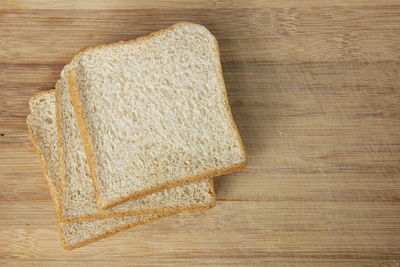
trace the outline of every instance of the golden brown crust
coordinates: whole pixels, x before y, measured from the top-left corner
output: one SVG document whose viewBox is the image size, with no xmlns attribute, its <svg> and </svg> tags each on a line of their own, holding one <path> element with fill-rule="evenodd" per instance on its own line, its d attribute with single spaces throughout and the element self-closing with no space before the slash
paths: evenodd
<svg viewBox="0 0 400 267">
<path fill-rule="evenodd" d="M 95 164 L 93 156 L 93 152 L 90 146 L 90 137 L 85 119 L 84 118 L 81 100 L 79 94 L 79 90 L 77 82 L 76 72 L 74 68 L 68 75 L 68 85 L 72 103 L 77 117 L 78 124 L 85 149 L 95 190 L 96 200 L 100 208 L 104 209 L 108 209 L 129 200 L 134 199 L 169 188 L 191 182 L 194 182 L 206 177 L 211 177 L 231 173 L 235 171 L 243 169 L 247 164 L 247 156 L 245 152 L 244 146 L 239 134 L 237 127 L 233 119 L 227 97 L 226 89 L 222 74 L 222 69 L 220 61 L 220 57 L 217 40 L 214 37 L 219 65 L 220 82 L 224 89 L 225 97 L 225 105 L 230 115 L 231 122 L 234 128 L 243 153 L 245 157 L 244 161 L 229 167 L 209 170 L 175 181 L 168 181 L 139 192 L 132 192 L 132 193 L 122 197 L 116 198 L 111 201 L 104 203 L 100 197 L 98 184 L 97 183 L 97 175 L 95 169 Z M 119 44 L 125 44 L 139 42 L 161 34 L 183 24 L 194 24 L 187 22 L 180 22 L 170 27 L 137 39 L 128 41 L 121 41 L 116 43 L 99 45 L 85 48 L 78 52 L 71 61 L 71 63 L 75 62 L 85 51 L 118 45 Z"/>
<path fill-rule="evenodd" d="M 211 178 L 210 177 L 212 184 L 209 191 L 210 194 L 212 199 L 210 203 L 207 208 L 213 208 L 216 204 L 216 198 L 215 189 L 213 185 L 213 179 Z"/>
</svg>

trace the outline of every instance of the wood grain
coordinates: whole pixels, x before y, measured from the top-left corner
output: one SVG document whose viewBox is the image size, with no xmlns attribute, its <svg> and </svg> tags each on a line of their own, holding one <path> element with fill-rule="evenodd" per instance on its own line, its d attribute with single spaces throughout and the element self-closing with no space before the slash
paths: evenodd
<svg viewBox="0 0 400 267">
<path fill-rule="evenodd" d="M 70 266 L 187 265 L 268 266 L 400 266 L 400 3 L 394 0 L 382 1 L 313 1 L 309 0 L 287 1 L 104 1 L 18 1 L 4 0 L 0 5 L 0 266 Z M 218 202 L 215 208 L 208 211 L 186 212 L 123 232 L 69 253 L 61 248 L 49 193 L 28 137 L 25 121 L 28 110 L 28 98 L 38 91 L 53 88 L 62 68 L 80 48 L 94 44 L 133 39 L 182 20 L 196 22 L 207 26 L 219 41 L 225 79 L 230 102 L 249 157 L 249 165 L 243 172 L 215 178 Z"/>
</svg>

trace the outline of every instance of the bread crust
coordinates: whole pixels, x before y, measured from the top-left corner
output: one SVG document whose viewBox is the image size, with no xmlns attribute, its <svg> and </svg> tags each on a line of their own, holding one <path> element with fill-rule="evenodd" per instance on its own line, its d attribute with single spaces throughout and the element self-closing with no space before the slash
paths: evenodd
<svg viewBox="0 0 400 267">
<path fill-rule="evenodd" d="M 76 70 L 72 69 L 68 76 L 68 85 L 72 103 L 75 111 L 81 136 L 83 141 L 89 165 L 89 167 L 95 190 L 96 200 L 100 208 L 104 209 L 108 209 L 129 200 L 134 199 L 153 193 L 176 186 L 200 180 L 201 178 L 218 176 L 231 173 L 242 169 L 247 165 L 248 161 L 244 146 L 237 127 L 232 115 L 227 96 L 227 94 L 222 72 L 218 43 L 214 36 L 210 34 L 214 39 L 215 45 L 214 49 L 218 57 L 219 81 L 220 84 L 224 90 L 225 99 L 224 102 L 226 108 L 230 116 L 230 120 L 235 130 L 236 138 L 240 144 L 244 159 L 241 163 L 233 165 L 229 167 L 212 169 L 207 170 L 198 174 L 185 177 L 177 181 L 168 181 L 138 192 L 133 192 L 125 196 L 117 197 L 108 202 L 104 202 L 100 197 L 99 191 L 99 187 L 97 183 L 97 176 L 93 154 L 91 147 L 90 137 L 85 119 L 83 113 L 82 105 L 78 90 Z M 180 25 L 199 25 L 188 22 L 180 22 L 170 27 L 130 41 L 124 41 L 108 44 L 102 44 L 85 48 L 78 52 L 71 61 L 72 64 L 86 51 L 123 44 L 136 43 L 150 38 L 171 30 Z"/>
</svg>

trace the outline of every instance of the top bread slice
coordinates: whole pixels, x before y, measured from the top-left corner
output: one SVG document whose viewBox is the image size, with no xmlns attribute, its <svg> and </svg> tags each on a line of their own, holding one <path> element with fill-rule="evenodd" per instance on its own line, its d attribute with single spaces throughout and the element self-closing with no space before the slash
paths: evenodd
<svg viewBox="0 0 400 267">
<path fill-rule="evenodd" d="M 183 22 L 145 37 L 132 41 L 90 47 L 77 54 L 72 61 L 74 68 L 69 74 L 68 81 L 71 96 L 78 120 L 78 125 L 82 136 L 99 206 L 106 209 L 130 199 L 167 188 L 203 178 L 224 174 L 243 168 L 248 162 L 241 139 L 231 113 L 223 79 L 217 41 L 204 26 Z"/>
<path fill-rule="evenodd" d="M 30 99 L 29 103 L 30 109 L 30 113 L 27 117 L 27 125 L 30 137 L 34 148 L 39 158 L 53 201 L 56 213 L 59 228 L 62 246 L 68 250 L 79 247 L 130 227 L 146 223 L 173 214 L 173 212 L 156 214 L 149 214 L 108 218 L 97 220 L 93 220 L 63 223 L 57 213 L 59 199 L 58 184 L 58 159 L 57 136 L 55 109 L 55 94 L 54 90 L 48 90 L 39 93 Z"/>
<path fill-rule="evenodd" d="M 100 210 L 96 202 L 95 193 L 92 180 L 89 174 L 89 168 L 81 138 L 79 132 L 76 118 L 68 90 L 66 80 L 63 78 L 57 82 L 56 99 L 56 109 L 59 143 L 59 164 L 60 168 L 59 172 L 60 180 L 59 185 L 60 197 L 59 208 L 60 216 L 63 221 L 75 221 L 116 216 L 140 214 L 189 210 L 210 208 L 215 205 L 215 197 L 212 178 L 208 178 L 192 183 L 171 188 L 133 200 L 129 201 L 107 210 Z M 65 70 L 69 69 L 68 65 Z"/>
</svg>

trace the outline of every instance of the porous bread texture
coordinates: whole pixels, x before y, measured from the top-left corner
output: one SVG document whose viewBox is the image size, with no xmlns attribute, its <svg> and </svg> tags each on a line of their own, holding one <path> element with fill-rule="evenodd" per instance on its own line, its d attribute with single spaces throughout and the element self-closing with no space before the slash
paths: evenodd
<svg viewBox="0 0 400 267">
<path fill-rule="evenodd" d="M 56 97 L 56 113 L 57 117 L 59 141 L 60 187 L 59 189 L 61 198 L 59 209 L 61 213 L 60 217 L 65 221 L 74 221 L 125 215 L 133 215 L 160 212 L 177 211 L 212 208 L 215 204 L 215 197 L 212 178 L 208 178 L 192 183 L 171 188 L 133 200 L 125 202 L 120 205 L 107 210 L 102 210 L 98 208 L 95 197 L 95 192 L 93 188 L 93 183 L 89 173 L 89 168 L 79 131 L 67 86 L 66 80 L 62 78 L 57 84 Z M 67 65 L 66 71 L 70 68 Z"/>
<path fill-rule="evenodd" d="M 241 139 L 231 114 L 223 79 L 217 42 L 211 33 L 203 26 L 189 23 L 178 23 L 172 27 L 134 41 L 103 45 L 86 49 L 77 54 L 73 60 L 74 69 L 70 73 L 68 80 L 70 92 L 84 143 L 99 206 L 104 209 L 111 207 L 129 199 L 208 176 L 222 175 L 242 168 L 247 164 L 247 159 Z"/>
<path fill-rule="evenodd" d="M 54 114 L 55 102 L 54 90 L 48 90 L 40 93 L 30 99 L 29 103 L 30 109 L 30 113 L 27 117 L 27 125 L 29 133 L 34 149 L 38 156 L 52 197 L 55 209 L 58 207 L 57 201 L 59 197 L 57 188 L 58 180 L 58 168 L 56 167 L 58 163 L 57 144 L 56 119 Z M 65 249 L 70 250 L 84 245 L 136 225 L 143 224 L 174 213 L 149 214 L 143 215 L 118 217 L 89 221 L 62 223 L 56 212 L 60 236 L 61 244 Z"/>
</svg>

